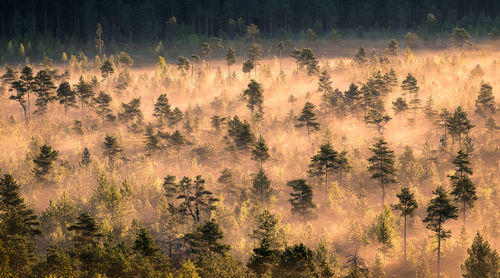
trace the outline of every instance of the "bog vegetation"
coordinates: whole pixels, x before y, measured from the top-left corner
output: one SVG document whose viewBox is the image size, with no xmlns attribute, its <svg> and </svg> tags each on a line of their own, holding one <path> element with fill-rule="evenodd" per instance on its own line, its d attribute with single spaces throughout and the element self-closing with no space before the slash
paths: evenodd
<svg viewBox="0 0 500 278">
<path fill-rule="evenodd" d="M 97 26 L 90 56 L 81 51 L 63 52 L 39 60 L 28 55 L 23 45 L 7 44 L 1 76 L 0 118 L 0 277 L 448 277 L 499 278 L 500 264 L 496 250 L 499 245 L 500 140 L 496 100 L 499 90 L 499 51 L 490 40 L 473 40 L 466 29 L 456 27 L 445 39 L 422 42 L 414 32 L 399 40 L 319 39 L 311 28 L 302 41 L 261 39 L 258 25 L 248 25 L 235 40 L 211 39 L 200 43 L 192 53 L 167 59 L 167 46 L 159 43 L 146 59 L 143 52 L 136 57 L 125 51 L 107 52 L 103 26 Z"/>
</svg>

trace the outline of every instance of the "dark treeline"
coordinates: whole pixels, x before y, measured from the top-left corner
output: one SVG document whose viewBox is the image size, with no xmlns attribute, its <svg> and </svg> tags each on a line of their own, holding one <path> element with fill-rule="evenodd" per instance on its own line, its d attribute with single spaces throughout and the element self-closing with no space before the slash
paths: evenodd
<svg viewBox="0 0 500 278">
<path fill-rule="evenodd" d="M 463 1 L 441 0 L 432 1 L 408 0 L 404 1 L 390 0 L 314 0 L 310 1 L 292 0 L 265 0 L 255 1 L 233 0 L 191 0 L 187 1 L 173 0 L 166 1 L 156 0 L 111 0 L 107 1 L 89 0 L 84 1 L 78 0 L 65 1 L 61 0 L 2 0 L 0 4 L 1 37 L 10 39 L 15 38 L 24 39 L 41 35 L 52 37 L 65 41 L 72 40 L 83 42 L 91 42 L 95 37 L 95 26 L 99 22 L 106 31 L 104 39 L 121 42 L 143 40 L 158 40 L 173 39 L 180 33 L 195 33 L 226 38 L 233 38 L 244 33 L 245 26 L 251 23 L 257 24 L 263 34 L 272 35 L 289 32 L 301 32 L 311 28 L 319 35 L 324 34 L 333 29 L 369 29 L 378 28 L 399 29 L 416 28 L 429 22 L 428 14 L 432 14 L 444 26 L 452 26 L 469 27 L 479 25 L 489 28 L 498 24 L 500 12 L 500 2 L 493 0 Z"/>
</svg>

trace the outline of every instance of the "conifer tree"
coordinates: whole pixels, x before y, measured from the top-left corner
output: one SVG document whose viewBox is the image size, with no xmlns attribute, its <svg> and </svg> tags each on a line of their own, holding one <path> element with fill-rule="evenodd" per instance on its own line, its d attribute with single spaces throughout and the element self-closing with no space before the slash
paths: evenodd
<svg viewBox="0 0 500 278">
<path fill-rule="evenodd" d="M 261 84 L 256 81 L 252 79 L 248 85 L 247 89 L 244 90 L 243 95 L 246 98 L 247 102 L 247 106 L 250 110 L 253 116 L 255 112 L 262 115 L 263 113 L 263 106 L 262 108 L 263 100 L 263 89 Z"/>
<path fill-rule="evenodd" d="M 146 127 L 144 137 L 146 150 L 151 154 L 161 149 L 159 137 L 157 133 L 155 133 L 153 126 L 149 123 Z"/>
<path fill-rule="evenodd" d="M 188 71 L 190 67 L 190 63 L 188 59 L 187 58 L 183 56 L 179 56 L 178 58 L 177 65 L 178 70 L 182 72 L 183 75 L 185 75 L 187 71 Z"/>
<path fill-rule="evenodd" d="M 82 122 L 84 121 L 85 109 L 85 105 L 89 106 L 91 105 L 92 97 L 93 97 L 95 93 L 93 91 L 91 84 L 87 83 L 83 78 L 83 76 L 81 76 L 79 80 L 79 82 L 76 86 L 76 92 L 78 97 L 79 97 L 81 105 L 82 118 Z"/>
<path fill-rule="evenodd" d="M 10 174 L 4 174 L 0 178 L 0 241 L 3 246 L 0 246 L 2 262 L 0 265 L 4 266 L 3 263 L 7 263 L 13 275 L 5 277 L 21 277 L 30 272 L 30 268 L 34 260 L 35 249 L 34 236 L 41 234 L 37 217 L 32 209 L 27 207 L 24 200 L 20 195 L 20 186 Z M 0 272 L 2 273 L 4 268 Z"/>
<path fill-rule="evenodd" d="M 477 198 L 475 185 L 470 179 L 469 175 L 472 175 L 472 170 L 470 167 L 469 155 L 464 150 L 459 150 L 459 151 L 456 157 L 453 161 L 453 163 L 457 168 L 453 175 L 449 176 L 452 184 L 452 190 L 450 194 L 454 197 L 454 200 L 462 204 L 463 218 L 463 222 L 464 228 L 466 221 L 466 211 L 467 207 L 472 208 Z"/>
<path fill-rule="evenodd" d="M 277 227 L 278 219 L 268 211 L 265 210 L 257 216 L 257 226 L 250 235 L 250 237 L 258 241 L 258 247 L 254 248 L 251 256 L 247 264 L 247 267 L 254 271 L 257 275 L 261 276 L 275 268 L 279 258 L 279 249 L 280 245 L 277 239 Z"/>
<path fill-rule="evenodd" d="M 399 49 L 399 44 L 397 40 L 395 39 L 391 39 L 386 48 L 385 51 L 386 54 L 389 55 L 395 56 L 398 55 Z"/>
<path fill-rule="evenodd" d="M 448 133 L 447 134 L 448 128 L 449 118 L 451 117 L 451 113 L 445 108 L 443 108 L 439 114 L 438 124 L 438 127 L 443 129 L 443 134 L 442 139 L 440 139 L 442 145 L 445 146 L 447 145 Z"/>
<path fill-rule="evenodd" d="M 183 114 L 181 110 L 177 107 L 175 107 L 170 114 L 168 118 L 168 122 L 169 126 L 175 126 L 176 130 L 178 124 L 183 118 Z"/>
<path fill-rule="evenodd" d="M 84 165 L 82 166 L 87 167 L 90 163 L 91 162 L 90 153 L 87 147 L 85 147 L 82 153 L 80 164 L 80 165 Z"/>
<path fill-rule="evenodd" d="M 32 67 L 26 66 L 22 69 L 19 79 L 20 79 L 21 86 L 26 90 L 28 107 L 28 119 L 31 119 L 31 92 L 33 92 L 34 86 L 34 79 Z"/>
<path fill-rule="evenodd" d="M 305 179 L 298 179 L 287 182 L 287 186 L 291 187 L 294 191 L 290 195 L 289 201 L 291 205 L 291 210 L 292 214 L 297 215 L 301 217 L 304 223 L 306 222 L 306 219 L 310 219 L 316 217 L 314 210 L 316 208 L 316 204 L 313 203 L 313 191 L 311 186 L 307 184 Z"/>
<path fill-rule="evenodd" d="M 331 78 L 327 71 L 322 71 L 319 77 L 318 86 L 318 92 L 325 94 L 329 94 L 328 93 L 333 91 Z"/>
<path fill-rule="evenodd" d="M 500 276 L 500 260 L 498 254 L 495 250 L 491 250 L 490 244 L 485 240 L 478 231 L 471 246 L 467 251 L 469 256 L 461 267 L 463 274 L 463 278 L 496 278 Z"/>
<path fill-rule="evenodd" d="M 470 42 L 471 36 L 467 31 L 466 29 L 458 27 L 455 27 L 452 32 L 451 37 L 450 37 L 453 42 L 457 47 L 461 48 L 465 45 L 467 45 L 471 46 L 473 44 Z"/>
<path fill-rule="evenodd" d="M 112 110 L 110 109 L 110 105 L 112 101 L 112 97 L 108 94 L 103 91 L 100 91 L 98 95 L 93 100 L 95 104 L 94 108 L 96 113 L 101 117 L 101 120 L 104 120 L 104 117 L 109 117 Z"/>
<path fill-rule="evenodd" d="M 307 277 L 317 277 L 315 274 L 316 267 L 314 263 L 314 255 L 313 251 L 302 243 L 286 247 L 281 255 L 277 267 L 272 271 L 273 275 L 273 278 L 283 277 L 284 278 Z"/>
<path fill-rule="evenodd" d="M 404 92 L 403 95 L 405 98 L 406 100 L 406 92 L 407 94 L 408 92 L 410 104 L 412 100 L 413 99 L 412 94 L 417 94 L 420 89 L 417 84 L 417 81 L 415 77 L 410 73 L 408 73 L 407 77 L 402 82 L 401 88 L 402 88 Z"/>
<path fill-rule="evenodd" d="M 110 76 L 114 74 L 114 68 L 112 62 L 108 59 L 106 59 L 103 63 L 100 68 L 103 79 L 107 79 Z"/>
<path fill-rule="evenodd" d="M 235 64 L 236 60 L 236 52 L 233 47 L 229 47 L 226 52 L 226 57 L 225 55 L 226 60 L 226 64 L 228 68 L 228 73 L 229 73 L 231 65 Z"/>
<path fill-rule="evenodd" d="M 461 106 L 458 106 L 452 115 L 449 118 L 448 116 L 446 124 L 451 136 L 458 137 L 459 145 L 459 149 L 462 149 L 462 134 L 468 134 L 470 130 L 475 126 L 472 125 L 467 117 L 467 112 L 462 110 Z"/>
<path fill-rule="evenodd" d="M 9 66 L 10 65 L 5 65 L 5 73 L 0 77 L 2 85 L 6 87 L 11 85 L 12 83 L 13 82 L 17 80 L 17 74 L 13 67 Z"/>
<path fill-rule="evenodd" d="M 363 64 L 367 62 L 368 60 L 366 54 L 365 48 L 364 47 L 360 47 L 358 51 L 355 55 L 354 57 L 354 61 L 359 64 Z"/>
<path fill-rule="evenodd" d="M 385 255 L 394 247 L 393 243 L 395 228 L 395 221 L 394 217 L 387 206 L 384 206 L 384 211 L 380 214 L 377 217 L 375 228 L 375 233 L 377 241 L 383 245 L 378 249 Z"/>
<path fill-rule="evenodd" d="M 437 239 L 438 245 L 437 250 L 437 277 L 440 278 L 440 266 L 441 246 L 441 242 L 452 236 L 451 235 L 451 231 L 444 228 L 445 222 L 450 219 L 458 219 L 458 209 L 452 203 L 452 201 L 445 189 L 441 185 L 432 193 L 436 196 L 431 200 L 427 209 L 428 216 L 422 222 L 427 223 L 426 227 L 430 230 L 435 233 Z"/>
<path fill-rule="evenodd" d="M 392 102 L 393 106 L 394 113 L 399 116 L 400 121 L 402 113 L 408 109 L 408 105 L 404 99 L 405 98 L 399 97 L 398 97 L 395 102 Z"/>
<path fill-rule="evenodd" d="M 261 134 L 255 145 L 255 147 L 252 151 L 252 155 L 251 159 L 256 161 L 259 162 L 259 163 L 262 168 L 263 163 L 268 160 L 270 156 L 268 152 L 268 148 L 265 139 L 264 139 Z"/>
<path fill-rule="evenodd" d="M 490 137 L 493 137 L 494 132 L 500 128 L 497 126 L 495 121 L 493 117 L 490 117 L 486 122 L 486 127 L 490 133 Z"/>
<path fill-rule="evenodd" d="M 20 105 L 23 111 L 25 122 L 28 122 L 29 118 L 28 112 L 28 107 L 26 104 L 27 102 L 25 96 L 27 92 L 26 88 L 21 81 L 16 81 L 12 82 L 11 87 L 9 91 L 15 90 L 16 94 L 9 96 L 9 99 L 17 101 Z"/>
<path fill-rule="evenodd" d="M 113 164 L 116 158 L 123 150 L 122 146 L 119 143 L 117 138 L 110 135 L 105 135 L 105 140 L 103 144 L 104 148 L 104 150 L 103 154 L 108 157 L 109 163 L 111 165 Z"/>
<path fill-rule="evenodd" d="M 35 165 L 33 172 L 36 178 L 40 181 L 46 181 L 46 176 L 49 172 L 52 167 L 53 162 L 57 159 L 59 153 L 49 145 L 44 145 L 40 147 L 40 152 L 33 161 Z"/>
<path fill-rule="evenodd" d="M 373 148 L 369 148 L 373 153 L 374 155 L 368 159 L 369 165 L 368 169 L 372 174 L 371 178 L 379 181 L 379 183 L 382 188 L 382 205 L 384 205 L 385 195 L 385 189 L 387 185 L 397 182 L 395 176 L 396 169 L 394 165 L 394 158 L 395 160 L 394 152 L 387 147 L 387 143 L 383 139 L 379 139 L 373 146 Z"/>
<path fill-rule="evenodd" d="M 262 49 L 262 45 L 254 42 L 254 43 L 251 44 L 249 51 L 249 59 L 253 62 L 255 70 L 255 75 L 257 72 L 257 66 L 262 58 L 263 51 Z"/>
<path fill-rule="evenodd" d="M 199 223 L 204 213 L 209 213 L 215 209 L 214 203 L 219 199 L 212 197 L 212 192 L 206 190 L 205 185 L 205 181 L 201 175 L 197 175 L 194 182 L 189 178 L 185 176 L 179 183 L 179 191 L 180 193 L 177 197 L 177 199 L 181 200 L 180 209 L 181 212 L 186 214 L 192 218 L 195 223 Z"/>
<path fill-rule="evenodd" d="M 311 157 L 311 161 L 308 172 L 309 176 L 314 177 L 324 177 L 325 183 L 325 201 L 328 197 L 329 187 L 328 173 L 336 173 L 339 169 L 338 160 L 339 154 L 333 147 L 330 141 L 320 145 L 320 150 L 318 150 L 317 154 Z"/>
<path fill-rule="evenodd" d="M 495 98 L 492 91 L 492 87 L 491 85 L 487 83 L 482 83 L 481 86 L 478 97 L 475 103 L 476 108 L 475 113 L 476 113 L 485 119 L 493 115 L 496 111 L 496 107 Z"/>
<path fill-rule="evenodd" d="M 255 199 L 256 199 L 260 206 L 266 206 L 269 204 L 273 191 L 270 185 L 271 183 L 264 171 L 261 167 L 258 172 L 254 177 L 252 180 L 252 185 L 251 192 Z"/>
<path fill-rule="evenodd" d="M 312 131 L 316 131 L 320 129 L 319 126 L 320 125 L 317 121 L 317 119 L 314 111 L 315 105 L 309 102 L 306 102 L 304 107 L 300 116 L 297 120 L 299 122 L 295 126 L 298 128 L 302 127 L 306 127 L 309 140 L 310 142 L 310 134 L 312 128 Z"/>
<path fill-rule="evenodd" d="M 379 136 L 382 136 L 384 128 L 384 127 L 391 119 L 391 117 L 386 114 L 385 111 L 380 111 L 376 109 L 369 109 L 368 114 L 364 117 L 366 125 L 370 125 L 375 127 L 379 134 Z"/>
<path fill-rule="evenodd" d="M 77 107 L 76 102 L 76 95 L 75 91 L 71 89 L 71 85 L 67 82 L 62 82 L 59 86 L 57 90 L 57 98 L 59 99 L 59 103 L 63 105 L 65 110 L 65 117 L 67 114 L 67 109 L 73 107 Z"/>
<path fill-rule="evenodd" d="M 361 93 L 358 88 L 358 86 L 353 83 L 351 83 L 348 90 L 344 92 L 344 101 L 345 105 L 347 105 L 351 113 L 356 113 L 358 112 L 360 107 Z"/>
<path fill-rule="evenodd" d="M 248 73 L 250 78 L 250 72 L 254 69 L 255 65 L 253 61 L 254 60 L 248 59 L 245 61 L 244 62 L 242 68 L 243 73 Z"/>
<path fill-rule="evenodd" d="M 194 253 L 200 253 L 217 254 L 224 255 L 230 248 L 230 246 L 223 243 L 221 241 L 224 237 L 223 233 L 220 228 L 217 222 L 213 219 L 209 220 L 202 225 L 198 225 L 192 233 L 188 233 L 184 236 L 187 241 L 193 250 Z"/>
<path fill-rule="evenodd" d="M 404 220 L 403 224 L 404 228 L 404 261 L 406 264 L 407 258 L 407 217 L 413 217 L 417 208 L 418 208 L 418 204 L 414 196 L 414 192 L 413 194 L 408 187 L 403 187 L 400 192 L 397 196 L 399 203 L 391 205 L 392 209 L 401 211 L 400 215 Z"/>
<path fill-rule="evenodd" d="M 375 260 L 374 260 L 371 272 L 371 278 L 385 278 L 385 266 L 382 258 L 378 254 L 375 256 Z"/>
<path fill-rule="evenodd" d="M 347 269 L 348 274 L 344 277 L 347 278 L 368 278 L 369 271 L 366 265 L 361 257 L 356 253 L 355 254 L 348 256 L 347 261 L 343 267 L 343 269 Z"/>
<path fill-rule="evenodd" d="M 35 104 L 37 107 L 34 114 L 43 114 L 47 113 L 47 107 L 49 103 L 57 99 L 54 91 L 57 87 L 54 84 L 51 77 L 48 72 L 44 68 L 37 73 L 34 79 L 33 84 L 34 84 L 33 91 L 37 94 L 37 98 Z"/>
<path fill-rule="evenodd" d="M 200 56 L 205 59 L 206 58 L 208 58 L 210 65 L 210 60 L 213 53 L 213 51 L 209 43 L 205 42 L 203 42 L 202 41 L 201 46 Z"/>
</svg>

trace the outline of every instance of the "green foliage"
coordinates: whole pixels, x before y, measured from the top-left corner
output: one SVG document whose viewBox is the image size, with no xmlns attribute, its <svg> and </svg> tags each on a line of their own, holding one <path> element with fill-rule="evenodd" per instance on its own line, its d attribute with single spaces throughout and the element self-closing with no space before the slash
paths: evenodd
<svg viewBox="0 0 500 278">
<path fill-rule="evenodd" d="M 306 102 L 301 114 L 299 118 L 297 118 L 298 123 L 295 126 L 298 128 L 302 127 L 306 127 L 309 140 L 310 142 L 310 134 L 312 128 L 312 131 L 317 131 L 320 129 L 319 126 L 320 125 L 317 121 L 316 115 L 314 111 L 315 105 L 309 102 Z"/>
<path fill-rule="evenodd" d="M 466 29 L 458 27 L 455 27 L 452 32 L 450 38 L 453 42 L 455 46 L 461 48 L 465 45 L 471 46 L 473 44 L 470 42 L 471 36 Z"/>
<path fill-rule="evenodd" d="M 36 178 L 40 181 L 46 181 L 46 176 L 48 175 L 53 163 L 59 155 L 57 151 L 53 149 L 50 145 L 44 145 L 40 147 L 40 152 L 37 156 L 33 161 L 35 165 L 33 172 Z"/>
<path fill-rule="evenodd" d="M 105 79 L 114 74 L 114 67 L 112 63 L 109 59 L 106 59 L 103 63 L 100 68 L 103 79 Z"/>
<path fill-rule="evenodd" d="M 37 94 L 37 98 L 35 104 L 37 107 L 34 114 L 43 114 L 47 113 L 47 107 L 49 103 L 57 99 L 55 95 L 54 89 L 58 88 L 54 84 L 50 75 L 45 69 L 41 69 L 36 75 L 33 82 L 34 86 L 33 91 Z"/>
<path fill-rule="evenodd" d="M 291 205 L 291 213 L 300 216 L 304 223 L 308 219 L 316 217 L 316 213 L 314 211 L 316 205 L 313 201 L 313 191 L 311 186 L 306 183 L 306 180 L 302 179 L 287 181 L 287 186 L 291 187 L 294 191 L 290 195 L 289 201 Z"/>
<path fill-rule="evenodd" d="M 218 224 L 213 219 L 206 222 L 202 225 L 198 225 L 193 232 L 185 234 L 185 239 L 191 247 L 193 252 L 197 254 L 201 253 L 201 256 L 208 255 L 213 255 L 217 254 L 221 255 L 225 255 L 230 248 L 230 246 L 225 244 L 221 242 L 224 237 L 222 232 Z"/>
<path fill-rule="evenodd" d="M 261 165 L 270 158 L 270 156 L 268 152 L 268 148 L 265 140 L 261 135 L 257 141 L 255 145 L 255 147 L 252 151 L 251 159 L 259 162 L 260 164 Z"/>
<path fill-rule="evenodd" d="M 273 271 L 273 277 L 300 278 L 305 278 L 314 277 L 315 271 L 315 265 L 313 259 L 313 251 L 301 243 L 302 244 L 296 244 L 292 246 L 287 247 L 280 256 L 278 265 Z"/>
<path fill-rule="evenodd" d="M 179 194 L 177 197 L 177 199 L 181 200 L 180 211 L 185 214 L 192 217 L 192 218 L 195 223 L 199 223 L 203 215 L 201 214 L 210 214 L 211 211 L 215 209 L 214 203 L 219 199 L 212 197 L 212 192 L 205 189 L 205 181 L 199 174 L 193 182 L 189 177 L 184 177 L 179 183 Z"/>
<path fill-rule="evenodd" d="M 384 204 L 385 196 L 385 188 L 386 186 L 396 182 L 395 175 L 396 169 L 394 165 L 394 152 L 387 147 L 387 143 L 383 139 L 379 139 L 373 146 L 373 148 L 368 148 L 372 151 L 374 155 L 368 159 L 369 165 L 368 169 L 372 174 L 371 178 L 379 181 L 379 183 L 382 188 L 382 204 Z"/>
<path fill-rule="evenodd" d="M 263 113 L 263 106 L 262 108 L 263 100 L 263 89 L 261 84 L 260 84 L 256 81 L 252 79 L 248 85 L 247 89 L 244 90 L 243 95 L 246 98 L 247 102 L 247 106 L 250 110 L 252 114 L 257 113 L 262 115 Z"/>
<path fill-rule="evenodd" d="M 67 82 L 62 82 L 57 89 L 57 97 L 59 101 L 59 103 L 63 105 L 65 110 L 65 115 L 67 115 L 67 109 L 73 107 L 77 107 L 76 103 L 77 103 L 76 97 L 76 93 L 75 91 L 71 89 L 71 85 Z"/>
<path fill-rule="evenodd" d="M 254 197 L 261 206 L 266 206 L 269 204 L 271 196 L 273 191 L 271 187 L 270 186 L 271 182 L 267 177 L 263 169 L 264 168 L 260 168 L 258 173 L 256 174 L 252 180 L 252 185 L 251 192 Z"/>
<path fill-rule="evenodd" d="M 472 175 L 472 169 L 470 168 L 470 164 L 469 157 L 468 153 L 463 151 L 464 150 L 459 150 L 458 154 L 453 161 L 453 163 L 457 168 L 453 175 L 449 176 L 452 184 L 452 190 L 450 194 L 453 196 L 455 201 L 462 204 L 462 208 L 464 219 L 464 226 L 466 219 L 466 207 L 470 208 L 474 207 L 474 204 L 477 199 L 476 188 L 474 184 L 470 179 L 469 175 Z"/>
<path fill-rule="evenodd" d="M 395 221 L 394 217 L 387 206 L 384 206 L 384 211 L 377 216 L 375 227 L 375 234 L 378 242 L 383 245 L 379 249 L 384 255 L 388 253 L 394 246 L 393 242 L 395 234 Z"/>
<path fill-rule="evenodd" d="M 119 143 L 117 138 L 110 135 L 105 135 L 105 140 L 103 144 L 104 148 L 104 150 L 103 154 L 108 157 L 109 163 L 112 165 L 114 162 L 118 154 L 119 154 L 124 151 L 122 147 Z"/>
<path fill-rule="evenodd" d="M 489 117 L 495 113 L 496 111 L 496 107 L 495 98 L 492 92 L 492 87 L 491 85 L 487 83 L 482 83 L 481 86 L 478 96 L 478 97 L 475 103 L 476 108 L 475 112 L 485 119 Z"/>
<path fill-rule="evenodd" d="M 488 278 L 496 278 L 500 276 L 500 265 L 498 253 L 494 250 L 491 250 L 490 245 L 487 240 L 486 242 L 478 231 L 471 246 L 466 252 L 470 255 L 466 260 L 461 266 L 463 273 L 463 278 L 477 278 L 481 277 Z"/>
</svg>

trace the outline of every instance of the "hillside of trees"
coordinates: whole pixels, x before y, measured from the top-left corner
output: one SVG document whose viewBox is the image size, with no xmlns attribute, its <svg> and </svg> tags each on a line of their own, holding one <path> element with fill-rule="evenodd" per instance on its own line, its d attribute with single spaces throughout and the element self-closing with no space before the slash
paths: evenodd
<svg viewBox="0 0 500 278">
<path fill-rule="evenodd" d="M 139 4 L 134 1 L 115 1 L 115 11 L 95 2 L 75 3 L 62 17 L 60 1 L 30 2 L 33 6 L 11 1 L 2 4 L 2 19 L 14 16 L 18 25 L 8 28 L 0 77 L 0 277 L 341 277 L 356 278 L 411 277 L 422 278 L 433 277 L 500 278 L 499 246 L 500 132 L 497 100 L 500 85 L 498 44 L 488 38 L 473 38 L 469 29 L 454 25 L 430 43 L 411 30 L 401 40 L 344 39 L 340 37 L 321 40 L 319 30 L 307 29 L 303 38 L 287 39 L 271 36 L 274 28 L 300 29 L 328 11 L 309 3 L 289 1 L 291 18 L 273 12 L 271 17 L 242 5 L 228 13 L 260 24 L 247 23 L 234 37 L 211 36 L 225 24 L 229 2 L 141 2 L 141 9 L 130 11 Z M 161 18 L 180 13 L 179 21 L 199 34 L 200 43 L 175 56 L 161 30 L 156 40 L 140 30 L 140 15 L 145 6 Z M 51 34 L 60 39 L 67 34 L 90 42 L 83 48 L 53 48 L 49 54 L 39 50 L 36 40 L 26 46 L 13 38 L 31 32 L 27 15 L 34 16 L 34 34 Z M 140 54 L 141 64 L 127 48 L 114 50 L 114 41 L 141 33 L 152 49 Z M 494 17 L 499 8 L 493 0 L 456 7 L 457 18 L 478 17 L 482 6 Z M 322 28 L 350 25 L 354 16 L 341 11 L 342 1 L 336 1 L 337 22 L 324 22 Z M 427 6 L 418 2 L 404 24 L 417 25 Z M 375 18 L 358 23 L 366 27 L 376 22 L 385 28 L 393 25 L 382 12 Z M 209 4 L 215 9 L 202 9 L 203 17 L 195 7 Z M 435 12 L 449 10 L 444 1 Z M 371 2 L 352 1 L 350 5 L 366 5 Z M 126 22 L 128 13 L 139 22 Z M 390 5 L 384 1 L 372 2 L 377 5 Z"/>
</svg>

